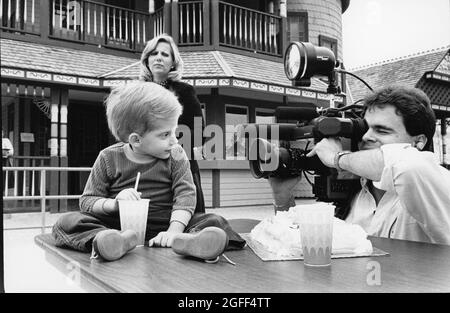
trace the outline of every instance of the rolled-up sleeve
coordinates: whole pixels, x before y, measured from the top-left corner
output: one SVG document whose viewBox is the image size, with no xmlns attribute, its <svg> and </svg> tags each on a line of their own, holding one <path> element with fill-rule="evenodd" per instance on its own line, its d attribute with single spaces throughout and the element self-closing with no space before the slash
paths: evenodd
<svg viewBox="0 0 450 313">
<path fill-rule="evenodd" d="M 450 172 L 441 166 L 440 166 L 433 153 L 429 152 L 421 152 L 407 144 L 388 144 L 381 147 L 384 160 L 384 167 L 382 173 L 380 182 L 373 184 L 379 188 L 388 191 L 394 191 L 398 196 L 403 206 L 434 242 L 450 244 L 449 240 L 450 236 Z"/>
</svg>

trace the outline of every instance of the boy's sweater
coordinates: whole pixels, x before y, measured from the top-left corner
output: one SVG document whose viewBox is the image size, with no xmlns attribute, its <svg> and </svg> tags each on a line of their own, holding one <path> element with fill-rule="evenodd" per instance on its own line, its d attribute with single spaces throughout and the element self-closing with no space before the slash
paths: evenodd
<svg viewBox="0 0 450 313">
<path fill-rule="evenodd" d="M 95 161 L 80 201 L 81 211 L 92 212 L 92 207 L 97 200 L 107 198 L 114 199 L 119 192 L 128 188 L 134 188 L 137 175 L 139 171 L 141 174 L 138 189 L 143 199 L 150 199 L 148 218 L 165 216 L 170 221 L 176 220 L 187 225 L 196 205 L 196 191 L 187 157 L 182 147 L 178 145 L 173 149 L 169 159 L 156 159 L 146 164 L 135 163 L 127 158 L 124 149 L 127 143 L 117 143 L 101 151 Z"/>
</svg>

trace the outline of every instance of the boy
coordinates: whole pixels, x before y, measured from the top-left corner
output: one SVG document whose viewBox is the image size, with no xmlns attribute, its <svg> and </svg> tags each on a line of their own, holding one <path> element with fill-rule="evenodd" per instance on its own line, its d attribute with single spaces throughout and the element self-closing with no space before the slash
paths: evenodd
<svg viewBox="0 0 450 313">
<path fill-rule="evenodd" d="M 193 214 L 196 203 L 196 190 L 189 167 L 189 162 L 183 148 L 177 144 L 175 133 L 182 108 L 174 94 L 155 83 L 135 81 L 114 89 L 106 100 L 106 114 L 109 128 L 114 136 L 119 142 L 101 151 L 94 164 L 80 201 L 81 212 L 74 212 L 63 215 L 54 225 L 53 233 L 58 246 L 67 247 L 86 252 L 92 251 L 94 257 L 99 256 L 108 261 L 117 260 L 137 245 L 137 234 L 133 231 L 120 231 L 120 221 L 118 200 L 137 200 L 141 198 L 150 199 L 146 235 L 146 240 L 150 239 L 149 246 L 172 247 L 176 253 L 204 259 L 217 261 L 220 254 L 227 248 L 242 248 L 246 242 L 231 229 L 227 221 L 222 217 L 212 214 Z M 134 189 L 135 178 L 140 171 L 139 192 Z"/>
</svg>

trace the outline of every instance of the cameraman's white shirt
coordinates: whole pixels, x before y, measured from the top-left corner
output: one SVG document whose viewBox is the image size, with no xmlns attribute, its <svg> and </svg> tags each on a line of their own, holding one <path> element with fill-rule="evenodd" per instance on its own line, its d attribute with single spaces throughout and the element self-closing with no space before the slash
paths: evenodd
<svg viewBox="0 0 450 313">
<path fill-rule="evenodd" d="M 346 219 L 347 222 L 358 224 L 364 228 L 369 235 L 382 237 L 445 244 L 450 245 L 450 172 L 439 164 L 432 152 L 421 152 L 407 144 L 388 144 L 381 147 L 384 159 L 384 167 L 380 181 L 373 184 L 378 188 L 386 191 L 377 206 L 374 198 L 367 188 L 365 179 L 361 179 L 362 189 L 355 197 L 352 203 L 352 208 L 349 215 Z"/>
</svg>

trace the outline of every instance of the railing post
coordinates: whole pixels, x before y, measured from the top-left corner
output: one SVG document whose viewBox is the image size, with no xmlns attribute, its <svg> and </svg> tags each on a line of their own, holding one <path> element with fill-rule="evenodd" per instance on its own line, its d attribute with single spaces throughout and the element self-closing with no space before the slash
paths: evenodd
<svg viewBox="0 0 450 313">
<path fill-rule="evenodd" d="M 203 17 L 202 15 L 203 21 L 203 46 L 207 46 L 211 45 L 210 28 L 218 28 L 218 20 L 216 25 L 212 23 L 211 24 L 210 15 L 210 1 L 208 0 L 203 0 Z"/>
<path fill-rule="evenodd" d="M 287 24 L 287 7 L 286 0 L 282 1 L 280 1 L 280 6 L 281 26 L 281 42 L 279 46 L 281 49 L 281 55 L 285 55 L 284 54 L 289 43 L 288 41 L 287 34 L 288 25 Z"/>
<path fill-rule="evenodd" d="M 165 0 L 164 5 L 163 14 L 164 28 L 163 32 L 167 34 L 172 34 L 171 29 L 171 5 L 170 0 Z"/>
<path fill-rule="evenodd" d="M 68 167 L 67 148 L 67 123 L 69 100 L 68 89 L 61 89 L 60 108 L 60 120 L 59 145 L 60 167 Z M 68 187 L 68 173 L 65 171 L 61 171 L 59 177 L 59 195 L 67 195 Z M 59 200 L 59 211 L 67 211 L 67 200 Z"/>
<path fill-rule="evenodd" d="M 56 0 L 40 0 L 40 30 L 40 34 L 42 38 L 47 38 L 52 34 L 51 25 L 52 19 L 50 15 L 51 2 Z"/>
<path fill-rule="evenodd" d="M 179 38 L 180 28 L 178 16 L 179 14 L 179 5 L 178 0 L 174 0 L 172 1 L 171 12 L 171 35 L 177 45 L 179 44 Z"/>
<path fill-rule="evenodd" d="M 45 219 L 46 209 L 46 196 L 45 198 L 46 192 L 46 172 L 45 170 L 41 170 L 40 185 L 40 196 L 42 197 L 41 200 L 41 212 L 42 226 L 41 231 L 43 235 L 45 232 L 45 225 L 46 217 Z"/>
<path fill-rule="evenodd" d="M 51 93 L 51 130 L 50 139 L 51 143 L 50 156 L 50 167 L 59 167 L 58 139 L 60 135 L 59 136 L 58 126 L 60 118 L 60 112 L 59 108 L 61 97 L 61 90 L 58 88 L 52 88 Z M 59 190 L 59 173 L 53 170 L 50 174 L 50 188 L 51 194 L 58 194 Z M 51 200 L 50 203 L 51 211 L 56 212 L 59 210 L 58 205 L 58 200 Z"/>
<path fill-rule="evenodd" d="M 211 0 L 210 3 L 210 8 L 211 18 L 207 22 L 211 21 L 210 26 L 208 29 L 211 29 L 211 45 L 216 49 L 218 49 L 219 45 L 219 0 Z M 207 21 L 206 18 L 205 21 Z"/>
</svg>

